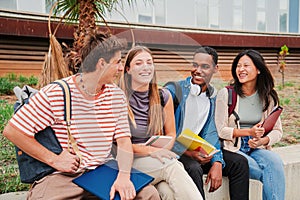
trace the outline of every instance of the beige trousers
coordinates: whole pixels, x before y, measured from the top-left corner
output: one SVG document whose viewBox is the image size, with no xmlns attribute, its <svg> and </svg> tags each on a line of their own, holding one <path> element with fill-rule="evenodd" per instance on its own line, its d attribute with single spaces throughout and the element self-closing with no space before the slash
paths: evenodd
<svg viewBox="0 0 300 200">
<path fill-rule="evenodd" d="M 34 183 L 33 183 L 26 200 L 39 200 L 37 199 L 46 200 L 65 200 L 70 199 L 74 200 L 87 199 L 89 200 L 98 199 L 97 197 L 86 191 L 72 182 L 73 179 L 81 175 L 81 174 L 74 176 L 68 176 L 60 174 L 51 174 Z M 135 199 L 138 200 L 161 200 L 158 193 L 154 186 L 148 185 L 141 190 L 137 195 Z"/>
<path fill-rule="evenodd" d="M 147 157 L 143 157 L 135 158 L 133 163 L 133 167 L 155 178 L 152 184 L 154 185 L 163 181 L 167 183 L 167 185 L 164 184 L 157 188 L 158 189 L 162 199 L 172 199 L 181 200 L 185 199 L 194 200 L 201 200 L 203 199 L 201 195 L 196 186 L 191 178 L 185 170 L 183 166 L 178 160 L 174 159 L 170 160 L 171 159 L 164 158 L 164 164 L 157 159 L 149 156 Z M 168 192 L 170 187 L 173 192 L 173 196 L 171 198 L 169 192 Z M 161 189 L 166 191 L 167 192 L 161 191 Z"/>
</svg>

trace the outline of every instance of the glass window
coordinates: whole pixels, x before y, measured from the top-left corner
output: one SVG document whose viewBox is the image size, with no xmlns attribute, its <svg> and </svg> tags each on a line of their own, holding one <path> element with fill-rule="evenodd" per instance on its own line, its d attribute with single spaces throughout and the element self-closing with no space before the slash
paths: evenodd
<svg viewBox="0 0 300 200">
<path fill-rule="evenodd" d="M 278 31 L 283 32 L 287 32 L 287 13 L 282 13 L 281 15 L 280 13 L 280 18 L 279 22 L 280 24 L 279 28 L 280 30 Z"/>
<path fill-rule="evenodd" d="M 46 1 L 45 6 L 45 12 L 48 13 L 49 13 L 52 7 L 55 3 L 55 2 L 50 1 Z"/>
<path fill-rule="evenodd" d="M 195 10 L 196 16 L 196 23 L 198 27 L 204 28 L 208 28 L 208 0 L 196 0 L 196 7 L 195 5 L 196 12 Z"/>
<path fill-rule="evenodd" d="M 266 1 L 264 0 L 257 0 L 257 13 L 256 20 L 257 30 L 260 31 L 266 31 Z"/>
<path fill-rule="evenodd" d="M 234 0 L 233 3 L 234 7 L 242 7 L 243 4 L 243 0 Z"/>
<path fill-rule="evenodd" d="M 219 0 L 210 0 L 209 3 L 209 24 L 210 28 L 219 28 Z"/>
<path fill-rule="evenodd" d="M 257 8 L 261 8 L 265 9 L 266 8 L 266 4 L 265 0 L 257 0 Z"/>
<path fill-rule="evenodd" d="M 166 23 L 165 14 L 165 0 L 157 0 L 154 2 L 155 16 L 155 24 L 160 24 L 164 25 Z"/>
<path fill-rule="evenodd" d="M 16 0 L 0 0 L 0 8 L 2 9 L 17 10 L 17 4 Z"/>
<path fill-rule="evenodd" d="M 288 0 L 280 0 L 279 3 L 279 10 L 280 8 L 279 15 L 279 31 L 282 32 L 287 32 L 288 30 Z"/>
<path fill-rule="evenodd" d="M 288 0 L 280 0 L 279 3 L 280 10 L 287 10 L 288 8 Z"/>
<path fill-rule="evenodd" d="M 257 30 L 260 31 L 266 31 L 266 15 L 264 11 L 258 11 L 257 14 Z"/>
<path fill-rule="evenodd" d="M 242 29 L 243 21 L 242 10 L 240 9 L 234 9 L 233 12 L 233 28 L 236 29 Z"/>
<path fill-rule="evenodd" d="M 153 20 L 153 15 L 154 7 L 152 3 L 151 2 L 151 6 L 148 6 L 150 5 L 146 3 L 142 3 L 142 1 L 136 4 L 137 5 L 138 17 L 138 22 L 142 23 L 146 23 L 150 24 L 154 23 Z"/>
<path fill-rule="evenodd" d="M 152 24 L 152 16 L 148 16 L 139 14 L 138 17 L 138 22 L 142 23 L 151 24 Z"/>
<path fill-rule="evenodd" d="M 243 1 L 241 0 L 234 0 L 233 3 L 233 28 L 239 30 L 241 30 L 243 27 Z"/>
</svg>

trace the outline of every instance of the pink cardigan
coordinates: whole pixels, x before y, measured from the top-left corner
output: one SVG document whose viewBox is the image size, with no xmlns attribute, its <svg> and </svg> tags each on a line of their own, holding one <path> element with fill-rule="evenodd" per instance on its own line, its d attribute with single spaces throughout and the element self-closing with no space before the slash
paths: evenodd
<svg viewBox="0 0 300 200">
<path fill-rule="evenodd" d="M 236 139 L 237 138 L 233 137 L 233 132 L 234 128 L 240 128 L 239 122 L 235 125 L 235 119 L 234 115 L 231 115 L 228 119 L 228 92 L 226 88 L 224 88 L 219 91 L 216 101 L 215 117 L 215 121 L 218 133 L 220 138 L 224 139 L 224 149 L 234 152 L 238 151 L 240 149 L 241 143 L 241 139 L 242 138 L 238 137 L 238 142 L 236 147 L 234 146 Z M 269 137 L 269 143 L 265 146 L 261 148 L 263 148 L 270 149 L 272 145 L 278 142 L 282 137 L 283 133 L 281 121 L 279 116 L 279 118 L 274 126 L 272 131 L 266 136 Z M 263 121 L 273 109 L 274 105 L 273 101 L 271 101 L 270 105 L 267 110 L 262 115 L 262 120 L 260 121 Z M 235 112 L 238 113 L 239 101 L 239 96 L 237 96 L 237 103 L 235 108 Z"/>
</svg>

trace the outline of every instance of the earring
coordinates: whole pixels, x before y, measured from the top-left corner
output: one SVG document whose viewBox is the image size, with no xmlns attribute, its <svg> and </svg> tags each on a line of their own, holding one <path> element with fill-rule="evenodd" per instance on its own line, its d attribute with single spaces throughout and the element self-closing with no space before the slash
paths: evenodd
<svg viewBox="0 0 300 200">
<path fill-rule="evenodd" d="M 260 71 L 258 71 L 258 74 L 260 74 Z"/>
</svg>

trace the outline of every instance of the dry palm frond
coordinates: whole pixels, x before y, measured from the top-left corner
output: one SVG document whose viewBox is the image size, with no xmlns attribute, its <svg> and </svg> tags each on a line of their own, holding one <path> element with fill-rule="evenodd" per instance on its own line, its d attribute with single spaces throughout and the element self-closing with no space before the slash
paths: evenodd
<svg viewBox="0 0 300 200">
<path fill-rule="evenodd" d="M 52 11 L 50 11 L 49 16 L 48 23 L 50 42 L 48 53 L 45 57 L 45 61 L 44 62 L 42 71 L 39 80 L 38 87 L 40 88 L 58 79 L 60 79 L 68 76 L 72 74 L 71 73 L 67 67 L 63 54 L 61 46 L 57 40 L 54 35 L 55 34 L 57 29 L 55 30 L 54 34 L 51 33 L 50 20 Z M 55 5 L 54 5 L 51 10 L 53 10 L 53 9 Z"/>
</svg>

